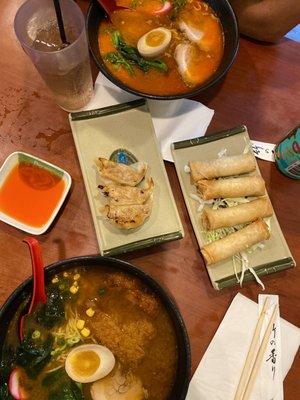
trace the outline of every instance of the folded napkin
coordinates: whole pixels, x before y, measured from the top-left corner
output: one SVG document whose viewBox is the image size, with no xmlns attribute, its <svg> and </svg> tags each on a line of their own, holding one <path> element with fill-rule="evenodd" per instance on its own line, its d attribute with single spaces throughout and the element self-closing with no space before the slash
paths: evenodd
<svg viewBox="0 0 300 400">
<path fill-rule="evenodd" d="M 258 307 L 256 303 L 240 294 L 237 294 L 229 307 L 225 316 L 201 361 L 190 383 L 186 400 L 233 400 L 251 341 L 256 326 L 258 315 Z M 281 360 L 282 374 L 284 379 L 291 366 L 300 344 L 300 329 L 281 318 L 281 350 L 282 356 Z M 250 400 L 264 400 L 254 392 Z"/>
<path fill-rule="evenodd" d="M 215 111 L 210 109 L 198 102 L 186 99 L 179 99 L 170 101 L 162 100 L 147 100 L 152 117 L 154 127 L 164 160 L 169 161 L 173 161 L 171 153 L 171 143 L 185 139 L 198 137 L 204 135 Z M 104 107 L 134 100 L 138 97 L 121 89 L 108 80 L 102 73 L 99 73 L 95 85 L 95 94 L 93 98 L 85 108 L 86 110 Z"/>
</svg>

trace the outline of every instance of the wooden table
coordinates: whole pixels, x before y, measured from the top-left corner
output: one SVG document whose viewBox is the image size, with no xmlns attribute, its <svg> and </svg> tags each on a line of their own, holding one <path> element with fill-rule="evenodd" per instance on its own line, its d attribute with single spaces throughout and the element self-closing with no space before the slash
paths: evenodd
<svg viewBox="0 0 300 400">
<path fill-rule="evenodd" d="M 67 257 L 98 253 L 98 247 L 78 160 L 66 113 L 56 106 L 35 69 L 18 44 L 13 31 L 13 18 L 22 0 L 2 0 L 0 4 L 0 70 L 1 74 L 0 89 L 0 164 L 13 151 L 22 150 L 41 157 L 66 169 L 72 175 L 73 185 L 70 196 L 59 217 L 48 233 L 39 237 L 42 247 L 46 265 Z M 276 45 L 264 45 L 241 39 L 240 49 L 234 65 L 221 85 L 199 99 L 215 110 L 215 115 L 209 128 L 208 133 L 243 124 L 248 127 L 251 138 L 276 143 L 293 127 L 299 122 L 300 62 L 300 44 L 285 39 Z M 121 256 L 149 273 L 172 292 L 177 301 L 186 323 L 191 342 L 193 372 L 197 366 L 233 298 L 238 291 L 256 301 L 261 288 L 255 283 L 248 283 L 241 289 L 237 287 L 217 292 L 212 288 L 202 260 L 180 189 L 173 164 L 167 163 L 166 167 L 185 231 L 185 239 Z M 278 171 L 273 163 L 258 161 L 282 229 L 294 257 L 300 264 L 300 185 L 298 181 L 287 178 Z M 1 305 L 13 289 L 31 274 L 30 258 L 27 247 L 21 242 L 25 233 L 0 222 L 0 256 L 1 276 L 0 299 Z M 280 295 L 281 316 L 300 327 L 300 272 L 297 268 L 263 278 L 267 292 Z M 285 400 L 300 400 L 300 358 L 299 353 L 285 381 Z M 86 8 L 87 2 L 81 1 L 81 7 Z"/>
</svg>

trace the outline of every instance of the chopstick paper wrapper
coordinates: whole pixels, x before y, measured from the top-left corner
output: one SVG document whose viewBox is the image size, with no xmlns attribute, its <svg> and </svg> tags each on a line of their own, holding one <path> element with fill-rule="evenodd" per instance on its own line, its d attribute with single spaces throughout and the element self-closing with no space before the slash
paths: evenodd
<svg viewBox="0 0 300 400">
<path fill-rule="evenodd" d="M 279 400 L 283 400 L 283 387 L 281 365 L 281 341 L 278 296 L 264 295 L 259 297 L 259 317 L 243 369 L 235 395 L 234 400 L 248 400 L 252 398 Z"/>
<path fill-rule="evenodd" d="M 237 293 L 228 310 L 199 365 L 190 383 L 188 394 L 185 400 L 218 400 L 222 399 L 233 400 L 243 368 L 258 319 L 258 308 L 256 303 Z M 291 366 L 300 344 L 300 329 L 281 318 L 280 320 L 281 332 L 281 343 L 282 355 L 281 359 L 282 373 L 283 380 Z M 255 383 L 250 399 L 253 400 L 267 400 L 258 393 L 263 382 L 258 378 Z M 274 399 L 278 400 L 282 397 L 275 397 Z M 264 370 L 260 369 L 259 375 Z M 263 335 L 265 329 L 261 329 Z M 266 363 L 268 369 L 270 364 Z M 268 323 L 267 318 L 264 324 Z M 280 371 L 278 375 L 280 378 Z"/>
<path fill-rule="evenodd" d="M 254 368 L 256 351 L 260 340 L 260 336 L 264 320 L 267 314 L 267 310 L 269 306 L 269 297 L 266 297 L 256 325 L 255 329 L 244 365 L 236 391 L 235 395 L 234 400 L 243 400 L 243 396 L 247 388 L 249 393 L 249 380 L 254 371 L 250 368 Z M 272 312 L 277 312 L 277 309 Z M 265 335 L 268 333 L 266 331 Z"/>
<path fill-rule="evenodd" d="M 266 350 L 256 383 L 253 390 L 253 395 L 258 396 L 260 395 L 262 399 L 283 400 L 283 385 L 281 339 L 281 326 L 279 312 L 278 312 L 270 334 Z M 279 298 L 275 295 L 267 295 L 261 294 L 259 297 L 259 314 L 261 311 L 265 300 L 268 296 L 270 307 L 267 312 L 267 316 L 264 320 L 260 337 L 262 341 L 264 331 L 266 330 L 268 322 L 271 316 L 272 308 L 277 305 L 279 308 Z"/>
</svg>

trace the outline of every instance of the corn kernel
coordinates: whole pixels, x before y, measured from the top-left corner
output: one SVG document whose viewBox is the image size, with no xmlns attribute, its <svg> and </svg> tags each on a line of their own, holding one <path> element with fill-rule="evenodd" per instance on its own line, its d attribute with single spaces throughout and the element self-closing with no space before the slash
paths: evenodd
<svg viewBox="0 0 300 400">
<path fill-rule="evenodd" d="M 58 277 L 54 277 L 52 280 L 52 283 L 57 283 L 59 281 Z"/>
<path fill-rule="evenodd" d="M 84 337 L 88 337 L 90 334 L 90 330 L 87 328 L 83 328 L 81 331 L 81 335 Z"/>
<path fill-rule="evenodd" d="M 74 281 L 73 284 L 73 286 L 77 287 L 78 286 L 78 282 L 76 281 Z"/>
<path fill-rule="evenodd" d="M 84 320 L 79 319 L 76 324 L 76 326 L 78 330 L 82 330 L 84 328 L 85 322 Z"/>
<path fill-rule="evenodd" d="M 34 330 L 32 334 L 32 339 L 36 340 L 34 339 L 39 339 L 41 336 L 41 332 L 37 330 Z"/>
<path fill-rule="evenodd" d="M 89 317 L 93 317 L 95 313 L 95 311 L 91 308 L 90 308 L 86 310 L 86 315 Z"/>
<path fill-rule="evenodd" d="M 68 277 L 69 275 L 69 273 L 65 271 L 63 274 L 64 277 Z"/>
<path fill-rule="evenodd" d="M 78 292 L 79 288 L 75 286 L 71 286 L 70 289 L 69 289 L 72 294 L 76 294 Z"/>
<path fill-rule="evenodd" d="M 73 277 L 74 280 L 76 281 L 80 278 L 80 274 L 78 273 L 76 273 Z"/>
</svg>

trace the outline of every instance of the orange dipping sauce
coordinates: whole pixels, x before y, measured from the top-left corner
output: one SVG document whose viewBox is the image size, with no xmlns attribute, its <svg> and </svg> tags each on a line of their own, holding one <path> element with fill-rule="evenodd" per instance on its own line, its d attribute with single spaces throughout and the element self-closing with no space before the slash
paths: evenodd
<svg viewBox="0 0 300 400">
<path fill-rule="evenodd" d="M 65 188 L 65 183 L 62 177 L 51 172 L 46 169 L 30 163 L 19 162 L 8 175 L 0 189 L 0 211 L 20 222 L 35 227 L 41 227 L 48 221 L 56 207 L 62 195 Z"/>
</svg>

